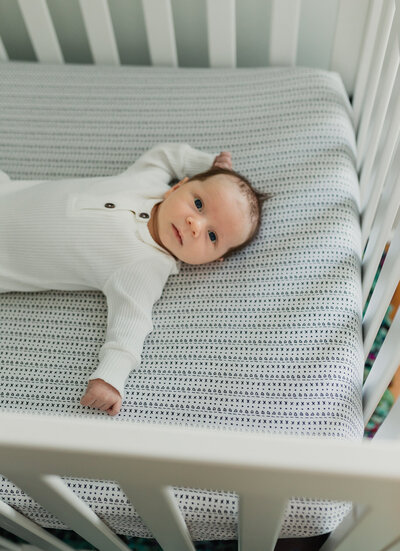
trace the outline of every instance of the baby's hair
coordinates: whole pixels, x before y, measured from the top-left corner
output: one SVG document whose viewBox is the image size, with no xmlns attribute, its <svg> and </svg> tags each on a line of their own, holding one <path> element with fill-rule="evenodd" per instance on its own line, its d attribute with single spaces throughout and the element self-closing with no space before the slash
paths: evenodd
<svg viewBox="0 0 400 551">
<path fill-rule="evenodd" d="M 195 180 L 204 181 L 214 176 L 222 174 L 233 177 L 240 190 L 247 200 L 250 208 L 250 215 L 253 227 L 249 237 L 241 244 L 235 247 L 230 248 L 223 256 L 225 258 L 248 245 L 258 235 L 261 224 L 261 218 L 262 206 L 264 202 L 274 196 L 270 193 L 262 193 L 253 188 L 253 187 L 249 180 L 239 173 L 233 170 L 219 167 L 212 167 L 211 169 L 196 175 L 190 178 L 189 181 Z"/>
</svg>

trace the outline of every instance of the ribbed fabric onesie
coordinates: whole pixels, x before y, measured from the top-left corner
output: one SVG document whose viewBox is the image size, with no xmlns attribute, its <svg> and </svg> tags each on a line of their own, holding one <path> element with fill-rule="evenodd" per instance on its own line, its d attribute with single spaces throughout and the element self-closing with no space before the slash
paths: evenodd
<svg viewBox="0 0 400 551">
<path fill-rule="evenodd" d="M 5 173 L 0 171 L 0 292 L 58 290 L 101 290 L 107 298 L 108 314 L 106 340 L 100 351 L 98 367 L 88 379 L 101 378 L 116 388 L 123 397 L 125 383 L 130 371 L 139 365 L 144 341 L 153 328 L 151 317 L 153 305 L 159 299 L 169 275 L 179 273 L 179 262 L 154 241 L 147 226 L 153 206 L 161 201 L 171 179 L 194 175 L 210 168 L 216 156 L 196 150 L 185 144 L 166 143 L 158 145 L 144 154 L 130 167 L 120 174 L 109 177 L 64 179 L 58 180 L 10 180 Z"/>
</svg>

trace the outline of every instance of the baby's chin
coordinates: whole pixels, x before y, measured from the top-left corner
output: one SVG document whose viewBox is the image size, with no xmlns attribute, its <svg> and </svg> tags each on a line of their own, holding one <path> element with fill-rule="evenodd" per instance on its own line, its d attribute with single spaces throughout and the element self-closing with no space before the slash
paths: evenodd
<svg viewBox="0 0 400 551">
<path fill-rule="evenodd" d="M 202 261 L 195 260 L 191 259 L 187 259 L 187 258 L 183 256 L 180 258 L 175 255 L 174 255 L 177 260 L 181 260 L 180 261 L 190 265 L 201 265 L 210 264 L 222 261 L 223 259 L 220 258 Z"/>
<path fill-rule="evenodd" d="M 190 265 L 200 265 L 209 264 L 223 260 L 223 258 L 218 258 L 206 260 L 199 260 L 195 258 L 188 257 L 184 252 L 173 250 L 175 251 L 173 251 L 169 249 L 163 244 L 163 248 L 177 260 Z"/>
</svg>

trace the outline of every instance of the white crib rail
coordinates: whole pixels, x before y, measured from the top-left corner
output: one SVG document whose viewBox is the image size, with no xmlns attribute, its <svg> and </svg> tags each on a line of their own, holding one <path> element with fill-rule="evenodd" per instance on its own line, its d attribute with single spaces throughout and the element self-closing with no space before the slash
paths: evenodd
<svg viewBox="0 0 400 551">
<path fill-rule="evenodd" d="M 118 481 L 142 518 L 165 551 L 195 551 L 188 531 L 170 487 L 208 488 L 235 491 L 239 494 L 239 550 L 244 551 L 272 550 L 279 533 L 286 503 L 292 495 L 352 501 L 361 504 L 330 537 L 323 547 L 323 551 L 376 551 L 393 549 L 399 539 L 400 490 L 399 441 L 386 442 L 385 437 L 399 438 L 400 404 L 395 405 L 374 442 L 345 442 L 220 432 L 70 419 L 51 419 L 42 416 L 3 414 L 0 429 L 0 452 L 1 472 L 101 551 L 124 551 L 127 547 L 62 481 L 59 476 L 80 476 Z M 341 73 L 349 93 L 354 88 L 353 106 L 358 148 L 357 169 L 360 175 L 362 244 L 366 246 L 363 258 L 363 300 L 365 304 L 385 243 L 391 242 L 384 266 L 363 320 L 365 357 L 369 351 L 400 277 L 400 224 L 392 236 L 393 225 L 400 203 L 400 15 L 400 0 L 339 0 L 337 22 L 331 52 L 331 69 Z M 235 0 L 205 0 L 210 67 L 237 66 L 236 35 L 237 22 Z M 271 28 L 268 60 L 270 65 L 294 65 L 297 59 L 302 0 L 273 0 L 271 7 Z M 179 66 L 171 0 L 141 0 L 151 60 L 154 65 Z M 120 64 L 120 56 L 107 0 L 78 0 L 94 63 Z M 15 0 L 18 4 L 37 58 L 41 62 L 63 63 L 64 59 L 46 0 Z M 363 389 L 364 421 L 368 420 L 400 361 L 400 314 L 397 314 Z M 65 551 L 67 546 L 6 505 L 0 503 L 0 525 L 41 549 Z M 348 52 L 361 37 L 367 7 L 368 11 L 357 79 L 353 78 Z M 349 15 L 357 8 L 361 18 L 349 25 Z M 7 59 L 7 52 L 0 38 L 0 59 Z"/>
<path fill-rule="evenodd" d="M 329 49 L 331 53 L 329 65 L 325 67 L 341 73 L 348 92 L 353 93 L 358 54 L 360 50 L 368 4 L 365 0 L 338 0 L 337 20 Z M 265 50 L 265 64 L 274 65 L 295 65 L 299 54 L 299 38 L 303 13 L 301 0 L 271 0 L 270 21 L 265 20 L 265 33 L 269 38 L 269 55 Z M 209 63 L 210 67 L 235 67 L 237 63 L 237 52 L 236 29 L 241 24 L 236 15 L 236 4 L 234 0 L 202 0 L 205 13 Z M 143 12 L 152 65 L 169 66 L 174 67 L 178 65 L 177 42 L 171 0 L 142 0 L 135 13 Z M 93 59 L 95 63 L 114 64 L 120 63 L 115 27 L 110 12 L 108 0 L 79 0 L 80 11 Z M 63 63 L 64 59 L 59 39 L 46 0 L 9 0 L 17 3 L 37 60 L 41 62 Z M 303 51 L 307 50 L 306 61 L 302 60 L 303 66 L 310 58 L 310 65 L 315 65 L 313 48 L 309 45 Z M 0 44 L 0 57 L 7 59 L 6 49 Z M 120 3 L 119 9 L 128 13 L 128 7 Z M 372 27 L 374 18 L 379 9 L 374 7 L 375 15 L 371 19 Z M 309 17 L 314 17 L 310 10 L 304 10 Z M 385 0 L 374 0 L 375 5 Z M 311 33 L 306 33 L 302 36 L 309 37 Z M 61 8 L 68 9 L 66 3 Z M 194 57 L 192 65 L 197 65 Z M 248 62 L 252 64 L 251 55 Z"/>
<path fill-rule="evenodd" d="M 380 551 L 393 543 L 400 535 L 398 517 L 400 510 L 400 441 L 363 442 L 291 437 L 154 425 L 132 424 L 20 414 L 3 413 L 0 431 L 0 462 L 5 475 L 62 519 L 72 528 L 100 550 L 127 549 L 114 535 L 114 542 L 98 539 L 99 533 L 108 531 L 94 514 L 79 515 L 72 512 L 74 508 L 87 509 L 56 475 L 117 480 L 147 525 L 152 528 L 164 551 L 195 551 L 170 487 L 203 488 L 237 492 L 240 496 L 239 549 L 243 551 L 273 551 L 286 502 L 292 496 L 354 501 L 364 507 L 361 514 L 347 521 L 346 533 L 341 529 L 326 542 L 324 549 L 347 551 Z M 25 533 L 26 540 L 32 541 L 31 534 Z"/>
</svg>

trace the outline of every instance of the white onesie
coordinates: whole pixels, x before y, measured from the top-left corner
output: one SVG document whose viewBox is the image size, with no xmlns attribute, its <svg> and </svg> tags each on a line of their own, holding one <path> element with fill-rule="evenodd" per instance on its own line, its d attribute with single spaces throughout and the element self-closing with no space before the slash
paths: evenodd
<svg viewBox="0 0 400 551">
<path fill-rule="evenodd" d="M 131 370 L 139 365 L 144 341 L 153 328 L 151 317 L 153 305 L 159 299 L 169 275 L 179 273 L 179 262 L 153 240 L 147 225 L 154 205 L 162 200 L 171 179 L 189 177 L 209 169 L 216 156 L 196 150 L 185 144 L 159 144 L 143 155 L 130 167 L 120 174 L 108 177 L 49 180 L 10 180 L 6 174 L 0 171 L 0 292 L 58 290 L 101 290 L 107 297 L 108 315 L 106 340 L 100 351 L 98 367 L 89 379 L 101 378 L 116 388 L 122 397 L 126 380 Z"/>
</svg>

